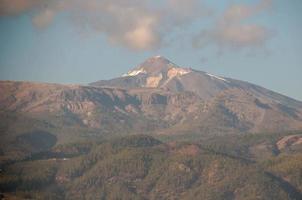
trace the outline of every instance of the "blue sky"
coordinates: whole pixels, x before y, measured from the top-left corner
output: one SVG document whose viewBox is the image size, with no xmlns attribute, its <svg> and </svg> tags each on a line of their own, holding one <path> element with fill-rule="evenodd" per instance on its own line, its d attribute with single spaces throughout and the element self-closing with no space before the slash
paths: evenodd
<svg viewBox="0 0 302 200">
<path fill-rule="evenodd" d="M 0 0 L 0 68 L 0 80 L 22 80 L 43 82 L 76 83 L 84 84 L 102 79 L 108 79 L 119 76 L 151 56 L 162 55 L 181 66 L 185 66 L 219 75 L 247 81 L 257 84 L 297 99 L 302 100 L 302 13 L 302 1 L 298 0 L 286 1 L 282 0 L 210 1 L 189 0 L 185 1 L 179 0 L 144 1 L 132 0 L 89 0 L 85 1 L 75 0 L 13 0 L 9 1 Z"/>
</svg>

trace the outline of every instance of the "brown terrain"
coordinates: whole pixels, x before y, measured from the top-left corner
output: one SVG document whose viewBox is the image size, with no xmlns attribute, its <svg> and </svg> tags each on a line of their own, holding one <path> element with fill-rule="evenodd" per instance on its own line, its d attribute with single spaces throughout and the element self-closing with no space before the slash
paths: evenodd
<svg viewBox="0 0 302 200">
<path fill-rule="evenodd" d="M 104 194 L 103 199 L 279 199 L 301 199 L 302 184 L 301 180 L 302 122 L 302 102 L 293 99 L 253 84 L 186 68 L 179 67 L 165 58 L 157 56 L 149 59 L 137 67 L 120 77 L 111 80 L 95 82 L 89 85 L 69 85 L 8 81 L 0 81 L 0 196 L 6 199 L 94 199 Z"/>
<path fill-rule="evenodd" d="M 182 68 L 162 57 L 153 57 L 121 77 L 107 81 L 99 81 L 88 86 L 78 85 L 66 85 L 26 82 L 0 81 L 0 120 L 1 140 L 2 147 L 1 152 L 9 152 L 19 148 L 21 156 L 28 149 L 42 150 L 38 144 L 44 133 L 49 133 L 48 137 L 53 139 L 48 140 L 58 144 L 90 138 L 130 134 L 181 135 L 191 134 L 200 135 L 220 135 L 232 133 L 251 133 L 293 131 L 302 129 L 302 103 L 293 99 L 252 84 L 245 82 L 217 76 L 187 68 Z M 43 145 L 48 148 L 52 147 L 52 143 Z M 10 155 L 5 155 L 4 161 Z"/>
</svg>

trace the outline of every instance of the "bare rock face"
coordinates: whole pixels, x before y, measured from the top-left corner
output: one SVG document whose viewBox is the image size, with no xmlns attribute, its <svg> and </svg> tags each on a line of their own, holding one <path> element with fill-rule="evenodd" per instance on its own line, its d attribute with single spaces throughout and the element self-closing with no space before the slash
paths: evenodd
<svg viewBox="0 0 302 200">
<path fill-rule="evenodd" d="M 293 148 L 297 146 L 298 146 L 302 147 L 302 136 L 300 135 L 289 135 L 291 136 L 286 136 L 279 140 L 276 145 L 277 145 L 278 149 L 281 151 L 288 148 Z"/>
</svg>

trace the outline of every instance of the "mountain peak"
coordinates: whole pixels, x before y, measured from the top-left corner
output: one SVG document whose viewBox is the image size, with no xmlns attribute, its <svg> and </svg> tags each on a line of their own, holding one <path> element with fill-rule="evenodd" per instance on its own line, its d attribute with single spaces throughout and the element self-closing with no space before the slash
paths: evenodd
<svg viewBox="0 0 302 200">
<path fill-rule="evenodd" d="M 164 59 L 169 60 L 163 56 L 159 55 L 155 55 L 157 56 L 154 56 L 148 59 L 153 59 L 151 58 L 156 59 Z"/>
<path fill-rule="evenodd" d="M 165 57 L 161 55 L 155 55 L 157 56 L 153 56 L 146 59 L 145 61 L 150 60 L 154 60 L 152 61 L 156 60 L 159 60 L 171 62 L 170 60 Z"/>
<path fill-rule="evenodd" d="M 129 73 L 122 75 L 125 76 L 135 76 L 140 74 L 144 74 L 153 75 L 163 73 L 167 73 L 167 71 L 173 68 L 181 68 L 166 58 L 160 55 L 156 55 L 158 56 L 154 56 L 147 59 L 142 63 L 133 69 L 128 72 Z"/>
<path fill-rule="evenodd" d="M 149 62 L 156 63 L 164 64 L 168 64 L 170 63 L 175 65 L 175 64 L 165 57 L 160 55 L 156 55 L 158 56 L 154 56 L 149 58 L 144 61 L 141 65 L 145 63 L 151 63 Z"/>
</svg>

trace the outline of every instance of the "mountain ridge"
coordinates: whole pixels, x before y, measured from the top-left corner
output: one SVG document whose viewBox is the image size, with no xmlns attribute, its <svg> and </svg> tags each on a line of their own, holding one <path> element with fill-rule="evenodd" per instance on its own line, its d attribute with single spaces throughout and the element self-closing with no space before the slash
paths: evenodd
<svg viewBox="0 0 302 200">
<path fill-rule="evenodd" d="M 278 96 L 277 101 L 282 101 L 287 98 L 286 102 L 295 106 L 302 106 L 302 102 L 293 98 L 281 94 L 249 82 L 218 76 L 207 72 L 196 70 L 190 67 L 181 67 L 175 64 L 163 56 L 155 56 L 150 58 L 149 58 L 120 77 L 115 78 L 108 80 L 103 80 L 95 82 L 89 84 L 90 86 L 115 87 L 127 89 L 140 88 L 158 88 L 175 91 L 175 92 L 184 91 L 191 91 L 196 93 L 203 99 L 208 99 L 216 95 L 223 90 L 236 87 L 244 90 L 253 89 L 259 93 L 264 92 L 269 93 L 270 96 Z"/>
<path fill-rule="evenodd" d="M 157 121 L 161 117 L 169 126 L 188 121 L 194 122 L 194 117 L 202 126 L 209 118 L 209 113 L 219 110 L 221 116 L 214 117 L 213 121 L 217 121 L 222 116 L 233 118 L 234 122 L 229 125 L 236 128 L 236 121 L 244 124 L 239 125 L 241 131 L 263 131 L 258 125 L 272 121 L 276 126 L 290 124 L 295 121 L 295 127 L 302 127 L 302 102 L 253 84 L 239 80 L 213 75 L 209 73 L 188 68 L 182 68 L 162 56 L 156 56 L 148 59 L 122 76 L 114 79 L 96 82 L 87 86 L 79 85 L 68 85 L 22 82 L 0 82 L 0 91 L 3 95 L 0 99 L 1 107 L 13 111 L 41 112 L 45 114 L 64 110 L 87 125 L 89 116 L 83 117 L 85 112 L 91 113 L 96 109 L 106 110 L 111 113 L 118 112 L 125 116 L 130 115 L 135 118 L 139 116 Z M 98 127 L 99 120 L 94 120 L 92 127 Z M 291 127 L 284 126 L 281 130 L 287 130 Z M 268 120 L 269 116 L 275 120 Z"/>
<path fill-rule="evenodd" d="M 221 134 L 240 133 L 276 132 L 302 130 L 302 102 L 293 99 L 253 84 L 229 78 L 221 77 L 191 69 L 184 74 L 178 73 L 182 68 L 162 57 L 153 57 L 134 69 L 147 72 L 133 73 L 130 69 L 130 75 L 89 85 L 73 85 L 38 83 L 26 82 L 0 81 L 0 117 L 1 121 L 0 125 L 4 145 L 7 141 L 8 147 L 18 137 L 26 132 L 38 130 L 55 132 L 60 139 L 58 141 L 64 143 L 67 139 L 76 140 L 85 137 L 106 137 L 112 135 L 138 134 L 142 133 L 158 135 L 178 135 L 195 134 L 200 136 Z M 153 83 L 153 87 L 146 87 L 149 78 L 159 77 L 161 73 L 161 79 L 157 78 L 157 84 Z M 69 135 L 71 130 L 77 134 L 76 136 Z M 155 65 L 156 69 L 152 70 Z"/>
</svg>

